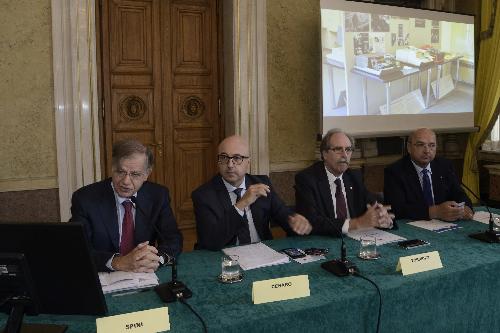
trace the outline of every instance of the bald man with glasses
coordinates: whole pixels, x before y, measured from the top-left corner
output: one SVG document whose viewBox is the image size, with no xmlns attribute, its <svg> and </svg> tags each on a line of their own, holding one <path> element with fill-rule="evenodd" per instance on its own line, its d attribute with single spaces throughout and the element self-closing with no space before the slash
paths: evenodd
<svg viewBox="0 0 500 333">
<path fill-rule="evenodd" d="M 375 227 L 390 229 L 393 225 L 392 215 L 388 213 L 387 208 L 377 201 L 376 196 L 368 191 L 363 184 L 359 173 L 349 169 L 349 165 L 354 145 L 354 139 L 340 129 L 330 129 L 323 138 L 320 147 L 322 161 L 317 162 L 296 175 L 295 180 L 296 210 L 308 219 L 313 227 L 312 233 L 316 234 L 337 236 L 359 229 L 367 229 Z"/>
<path fill-rule="evenodd" d="M 311 230 L 311 225 L 302 215 L 293 213 L 281 200 L 272 187 L 269 177 L 264 175 L 252 175 L 248 174 L 250 162 L 249 146 L 244 139 L 238 136 L 232 136 L 223 140 L 219 145 L 217 159 L 219 174 L 209 181 L 193 191 L 192 196 L 197 227 L 198 242 L 195 249 L 219 250 L 232 245 L 242 245 L 272 239 L 270 227 L 271 220 L 277 223 L 290 235 L 302 235 L 309 234 Z"/>
</svg>

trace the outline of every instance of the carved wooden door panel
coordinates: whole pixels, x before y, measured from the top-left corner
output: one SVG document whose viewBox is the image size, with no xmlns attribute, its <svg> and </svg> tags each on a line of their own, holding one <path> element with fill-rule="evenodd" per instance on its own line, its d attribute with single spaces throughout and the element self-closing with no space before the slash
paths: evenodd
<svg viewBox="0 0 500 333">
<path fill-rule="evenodd" d="M 222 135 L 223 124 L 219 104 L 219 89 L 220 75 L 218 53 L 219 29 L 219 3 L 215 0 L 172 1 L 168 0 L 103 0 L 100 12 L 101 20 L 102 75 L 105 154 L 107 175 L 111 175 L 111 148 L 114 142 L 129 137 L 138 139 L 153 149 L 156 160 L 150 180 L 166 185 L 170 189 L 173 209 L 180 227 L 184 229 L 195 226 L 190 195 L 193 189 L 210 179 L 216 171 L 215 157 L 217 145 Z"/>
</svg>

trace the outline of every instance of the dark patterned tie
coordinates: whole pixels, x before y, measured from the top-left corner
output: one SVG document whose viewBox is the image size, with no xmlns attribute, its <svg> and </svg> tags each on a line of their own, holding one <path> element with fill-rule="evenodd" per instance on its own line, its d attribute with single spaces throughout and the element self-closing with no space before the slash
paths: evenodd
<svg viewBox="0 0 500 333">
<path fill-rule="evenodd" d="M 245 225 L 238 231 L 238 235 L 237 235 L 239 242 L 240 245 L 247 244 L 249 244 L 251 241 L 246 212 L 244 212 L 243 219 L 244 217 Z M 237 197 L 236 202 L 238 202 L 241 198 L 241 193 L 243 189 L 241 188 L 236 188 L 233 192 L 235 193 Z"/>
<path fill-rule="evenodd" d="M 134 224 L 132 210 L 132 201 L 125 201 L 121 204 L 125 207 L 125 213 L 123 218 L 122 227 L 122 231 L 120 245 L 120 255 L 126 255 L 133 250 L 134 246 Z"/>
<path fill-rule="evenodd" d="M 336 186 L 335 196 L 336 198 L 336 214 L 337 219 L 345 220 L 347 217 L 346 203 L 344 195 L 342 191 L 342 181 L 338 177 L 334 182 Z"/>
<path fill-rule="evenodd" d="M 429 177 L 428 170 L 423 168 L 422 173 L 422 188 L 425 201 L 428 206 L 432 206 L 434 205 L 434 201 L 433 199 L 431 185 Z"/>
</svg>

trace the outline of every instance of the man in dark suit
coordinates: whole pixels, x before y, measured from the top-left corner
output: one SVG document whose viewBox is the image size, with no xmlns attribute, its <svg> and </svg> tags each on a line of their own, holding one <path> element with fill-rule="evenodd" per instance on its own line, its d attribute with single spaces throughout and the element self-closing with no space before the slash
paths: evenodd
<svg viewBox="0 0 500 333">
<path fill-rule="evenodd" d="M 182 251 L 182 235 L 179 231 L 169 203 L 169 196 L 168 189 L 158 184 L 146 182 L 151 172 L 153 163 L 153 156 L 150 150 L 136 140 L 126 140 L 117 143 L 113 146 L 112 157 L 112 178 L 101 181 L 81 188 L 73 193 L 71 210 L 72 214 L 71 222 L 79 222 L 84 225 L 92 247 L 93 256 L 98 270 L 103 271 L 115 270 L 119 271 L 154 272 L 161 264 L 166 264 Z"/>
<path fill-rule="evenodd" d="M 248 145 L 240 136 L 232 136 L 223 140 L 219 145 L 217 157 L 219 172 L 213 179 L 201 186 L 192 193 L 192 197 L 196 219 L 198 240 L 196 249 L 219 250 L 227 246 L 247 244 L 264 240 L 273 239 L 269 225 L 272 220 L 280 224 L 288 234 L 308 234 L 311 229 L 309 222 L 301 215 L 293 213 L 281 200 L 273 189 L 268 176 L 255 176 L 247 174 L 250 161 Z"/>
<path fill-rule="evenodd" d="M 455 173 L 451 162 L 443 158 L 436 158 L 436 134 L 431 130 L 424 127 L 415 131 L 409 136 L 407 144 L 408 155 L 385 168 L 384 175 L 384 200 L 391 205 L 397 219 L 405 218 L 414 220 L 429 219 L 441 219 L 447 221 L 455 221 L 461 219 L 472 219 L 473 215 L 472 204 L 470 200 L 461 188 L 460 183 Z"/>
<path fill-rule="evenodd" d="M 358 173 L 348 169 L 354 145 L 354 139 L 339 129 L 332 129 L 323 137 L 320 147 L 322 161 L 316 163 L 297 174 L 295 178 L 296 210 L 308 219 L 313 227 L 312 234 L 337 235 L 358 229 L 365 229 L 374 227 L 393 228 L 392 217 L 384 206 L 376 201 L 375 195 L 371 194 L 364 186 Z"/>
</svg>

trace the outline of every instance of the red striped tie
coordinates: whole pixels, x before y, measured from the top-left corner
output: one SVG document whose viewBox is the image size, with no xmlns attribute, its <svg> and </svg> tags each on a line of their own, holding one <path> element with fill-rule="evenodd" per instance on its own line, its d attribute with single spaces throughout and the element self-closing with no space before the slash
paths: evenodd
<svg viewBox="0 0 500 333">
<path fill-rule="evenodd" d="M 125 207 L 125 213 L 123 218 L 121 239 L 120 244 L 120 255 L 126 255 L 133 250 L 134 246 L 134 224 L 132 210 L 132 201 L 125 201 L 121 204 Z"/>
</svg>

